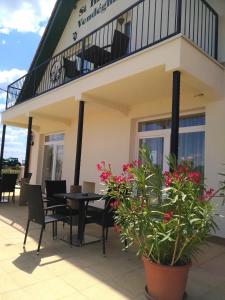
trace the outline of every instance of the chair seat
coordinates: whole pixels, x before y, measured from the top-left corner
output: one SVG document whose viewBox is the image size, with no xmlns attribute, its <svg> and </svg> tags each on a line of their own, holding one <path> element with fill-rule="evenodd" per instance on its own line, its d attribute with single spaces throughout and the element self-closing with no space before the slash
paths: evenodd
<svg viewBox="0 0 225 300">
<path fill-rule="evenodd" d="M 54 215 L 52 216 L 45 216 L 45 221 L 43 222 L 47 223 L 45 224 L 55 222 L 60 220 L 64 220 L 66 218 L 59 215 L 57 216 L 58 215 Z"/>
</svg>

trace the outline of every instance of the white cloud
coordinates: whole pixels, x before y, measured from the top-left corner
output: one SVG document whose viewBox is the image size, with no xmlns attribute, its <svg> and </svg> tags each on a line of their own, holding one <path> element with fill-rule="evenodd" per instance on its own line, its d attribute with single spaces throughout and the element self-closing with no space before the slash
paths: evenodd
<svg viewBox="0 0 225 300">
<path fill-rule="evenodd" d="M 17 157 L 22 162 L 25 158 L 26 142 L 27 130 L 25 129 L 7 126 L 6 130 L 5 145 L 4 154 L 4 158 L 13 157 Z M 1 139 L 2 128 L 0 125 L 0 137 Z"/>
<path fill-rule="evenodd" d="M 9 34 L 13 30 L 24 33 L 29 32 L 37 33 L 41 35 L 43 34 L 46 25 L 49 17 L 55 4 L 56 0 L 19 0 L 15 1 L 1 0 L 0 5 L 0 32 L 5 34 Z"/>
<path fill-rule="evenodd" d="M 8 70 L 0 70 L 0 85 L 4 84 L 6 88 L 6 86 L 14 81 L 19 78 L 26 74 L 27 72 L 26 70 L 13 68 L 14 69 Z"/>
<path fill-rule="evenodd" d="M 3 40 L 0 42 L 4 45 L 7 43 L 5 42 L 7 41 Z"/>
<path fill-rule="evenodd" d="M 26 141 L 26 130 L 24 129 L 12 127 L 7 126 L 6 133 L 6 137 L 4 155 L 5 158 L 10 157 L 18 157 L 20 161 L 24 160 L 25 155 Z M 13 69 L 9 70 L 0 70 L 0 87 L 4 89 L 6 89 L 8 84 L 12 83 L 12 82 L 21 77 L 26 73 L 26 70 L 16 69 Z M 0 112 L 4 110 L 5 109 L 5 105 L 6 93 L 0 91 Z M 1 130 L 2 130 L 0 125 L 0 143 L 1 141 Z"/>
<path fill-rule="evenodd" d="M 11 33 L 9 32 L 11 31 L 7 28 L 3 27 L 0 28 L 0 33 L 7 34 Z"/>
</svg>

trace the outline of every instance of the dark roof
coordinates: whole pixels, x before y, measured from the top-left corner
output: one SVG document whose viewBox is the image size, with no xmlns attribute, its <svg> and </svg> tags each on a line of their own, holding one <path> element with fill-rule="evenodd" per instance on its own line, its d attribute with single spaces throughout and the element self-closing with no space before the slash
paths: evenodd
<svg viewBox="0 0 225 300">
<path fill-rule="evenodd" d="M 61 37 L 67 23 L 72 11 L 75 7 L 75 5 L 78 0 L 57 0 L 51 15 L 44 33 L 38 47 L 30 67 L 29 70 L 30 71 L 45 61 L 52 57 L 55 50 Z"/>
</svg>

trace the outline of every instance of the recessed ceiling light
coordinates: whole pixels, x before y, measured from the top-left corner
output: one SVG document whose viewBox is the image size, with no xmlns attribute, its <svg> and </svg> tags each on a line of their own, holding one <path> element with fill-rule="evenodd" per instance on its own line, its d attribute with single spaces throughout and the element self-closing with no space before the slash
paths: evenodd
<svg viewBox="0 0 225 300">
<path fill-rule="evenodd" d="M 193 96 L 196 98 L 197 97 L 202 97 L 206 95 L 204 93 L 200 93 Z"/>
</svg>

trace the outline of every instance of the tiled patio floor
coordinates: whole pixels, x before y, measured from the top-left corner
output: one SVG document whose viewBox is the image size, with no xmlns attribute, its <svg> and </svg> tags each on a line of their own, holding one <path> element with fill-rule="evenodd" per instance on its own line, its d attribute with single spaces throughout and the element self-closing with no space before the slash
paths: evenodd
<svg viewBox="0 0 225 300">
<path fill-rule="evenodd" d="M 42 248 L 40 255 L 36 256 L 37 239 L 40 231 L 38 226 L 32 223 L 25 253 L 23 250 L 22 245 L 27 214 L 27 208 L 6 204 L 0 204 L 0 300 L 48 299 L 103 300 L 121 300 L 130 299 L 140 300 L 145 299 L 143 291 L 145 284 L 142 263 L 135 255 L 134 251 L 122 252 L 118 235 L 111 230 L 107 244 L 107 257 L 102 256 L 100 243 L 85 246 L 81 248 L 73 247 L 59 240 L 51 240 L 51 224 L 44 233 Z M 190 275 L 187 289 L 188 299 L 221 300 L 225 300 L 225 246 L 211 243 L 209 247 L 205 247 L 198 264 L 193 265 Z M 98 226 L 89 225 L 86 231 L 99 236 L 102 232 Z M 60 231 L 64 231 L 60 224 Z M 66 225 L 64 230 L 69 230 Z"/>
</svg>

